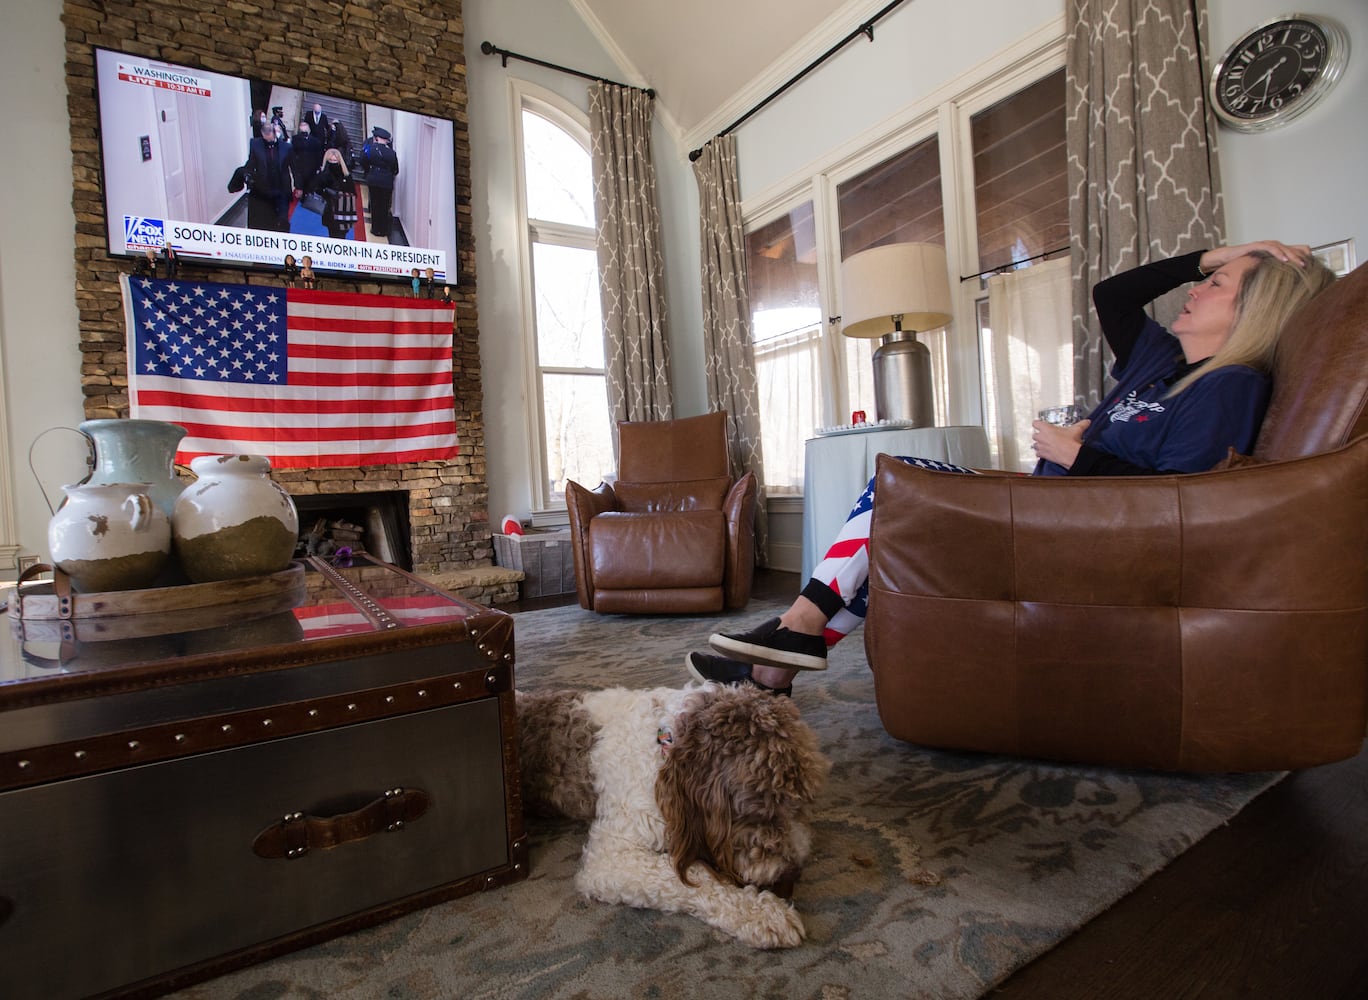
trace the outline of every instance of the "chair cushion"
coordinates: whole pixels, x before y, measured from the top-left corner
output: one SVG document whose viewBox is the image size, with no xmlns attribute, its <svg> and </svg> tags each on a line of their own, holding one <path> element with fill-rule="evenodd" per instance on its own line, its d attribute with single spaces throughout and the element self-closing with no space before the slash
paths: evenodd
<svg viewBox="0 0 1368 1000">
<path fill-rule="evenodd" d="M 704 509 L 709 510 L 720 510 L 732 481 L 726 477 L 676 482 L 654 483 L 618 482 L 612 485 L 621 511 L 647 513 Z"/>
<path fill-rule="evenodd" d="M 592 519 L 589 528 L 589 555 L 595 590 L 717 587 L 721 583 L 725 564 L 726 526 L 723 514 L 717 510 L 694 510 L 664 513 L 606 512 Z"/>
</svg>

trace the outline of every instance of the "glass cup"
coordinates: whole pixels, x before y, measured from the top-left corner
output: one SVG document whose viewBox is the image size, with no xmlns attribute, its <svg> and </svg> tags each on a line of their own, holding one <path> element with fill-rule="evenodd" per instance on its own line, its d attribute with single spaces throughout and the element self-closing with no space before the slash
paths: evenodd
<svg viewBox="0 0 1368 1000">
<path fill-rule="evenodd" d="M 1085 414 L 1082 408 L 1075 404 L 1066 404 L 1043 409 L 1038 412 L 1038 419 L 1057 426 L 1065 427 L 1075 424 L 1084 419 Z"/>
</svg>

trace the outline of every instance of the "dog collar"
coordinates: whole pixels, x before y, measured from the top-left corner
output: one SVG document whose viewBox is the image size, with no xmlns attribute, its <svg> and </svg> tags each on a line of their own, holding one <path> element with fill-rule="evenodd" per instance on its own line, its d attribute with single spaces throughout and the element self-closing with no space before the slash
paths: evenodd
<svg viewBox="0 0 1368 1000">
<path fill-rule="evenodd" d="M 657 732 L 657 743 L 660 749 L 662 756 L 669 753 L 674 741 L 672 730 L 665 726 L 659 726 Z"/>
</svg>

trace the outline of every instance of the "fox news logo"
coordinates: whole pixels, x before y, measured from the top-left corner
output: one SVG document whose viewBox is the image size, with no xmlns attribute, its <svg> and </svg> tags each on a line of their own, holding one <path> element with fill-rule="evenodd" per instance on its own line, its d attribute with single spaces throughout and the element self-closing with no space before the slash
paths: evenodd
<svg viewBox="0 0 1368 1000">
<path fill-rule="evenodd" d="M 165 244 L 164 221 L 125 215 L 125 244 L 128 249 L 159 249 Z"/>
</svg>

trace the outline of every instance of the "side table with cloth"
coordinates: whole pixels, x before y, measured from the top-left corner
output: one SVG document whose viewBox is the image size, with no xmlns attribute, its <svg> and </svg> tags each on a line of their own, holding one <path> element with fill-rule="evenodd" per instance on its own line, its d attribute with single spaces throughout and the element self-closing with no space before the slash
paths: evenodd
<svg viewBox="0 0 1368 1000">
<path fill-rule="evenodd" d="M 963 426 L 923 428 L 888 428 L 875 425 L 867 428 L 854 428 L 808 439 L 805 445 L 803 540 L 803 580 L 809 578 L 825 549 L 843 525 L 856 498 L 874 475 L 879 453 L 933 459 L 972 468 L 986 468 L 990 462 L 990 449 L 983 427 Z"/>
</svg>

